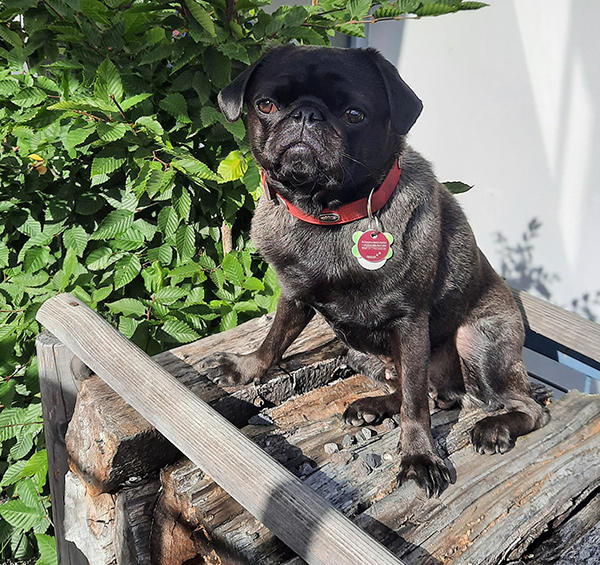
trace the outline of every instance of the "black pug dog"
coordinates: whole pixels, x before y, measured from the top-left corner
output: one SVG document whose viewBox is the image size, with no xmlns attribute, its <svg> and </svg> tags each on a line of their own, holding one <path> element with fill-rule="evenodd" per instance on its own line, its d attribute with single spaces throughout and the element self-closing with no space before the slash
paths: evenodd
<svg viewBox="0 0 600 565">
<path fill-rule="evenodd" d="M 350 348 L 349 358 L 354 369 L 388 383 L 389 395 L 361 399 L 350 405 L 343 416 L 352 426 L 373 422 L 388 414 L 401 413 L 401 456 L 399 480 L 414 479 L 430 496 L 438 494 L 453 480 L 435 445 L 430 428 L 429 396 L 445 409 L 468 399 L 502 413 L 486 417 L 475 425 L 470 438 L 479 453 L 503 453 L 513 446 L 517 437 L 545 425 L 548 413 L 532 397 L 522 354 L 524 330 L 520 313 L 507 285 L 494 271 L 478 247 L 462 210 L 444 185 L 437 181 L 429 163 L 405 144 L 405 137 L 422 110 L 422 103 L 400 77 L 396 69 L 375 50 L 302 47 L 287 45 L 273 48 L 219 94 L 220 109 L 230 122 L 240 118 L 244 104 L 248 110 L 248 129 L 252 151 L 263 172 L 265 191 L 253 218 L 251 238 L 262 255 L 276 270 L 281 288 L 278 308 L 269 334 L 256 352 L 243 356 L 224 354 L 220 357 L 220 383 L 237 384 L 260 380 L 270 366 L 277 362 L 317 311 L 323 315 L 335 332 Z"/>
</svg>

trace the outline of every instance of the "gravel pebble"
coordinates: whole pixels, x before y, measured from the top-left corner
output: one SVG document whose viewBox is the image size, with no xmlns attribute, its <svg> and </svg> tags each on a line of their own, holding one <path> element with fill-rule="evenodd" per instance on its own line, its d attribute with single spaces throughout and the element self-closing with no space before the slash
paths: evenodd
<svg viewBox="0 0 600 565">
<path fill-rule="evenodd" d="M 365 436 L 361 433 L 363 432 L 359 432 L 354 436 L 357 443 L 363 443 L 366 441 Z"/>
<path fill-rule="evenodd" d="M 391 418 L 385 418 L 383 421 L 383 426 L 388 430 L 392 430 L 396 428 L 397 426 L 396 422 Z"/>
<path fill-rule="evenodd" d="M 375 432 L 371 429 L 366 427 L 361 430 L 362 434 L 363 435 L 365 440 L 371 439 L 375 434 Z"/>
<path fill-rule="evenodd" d="M 329 455 L 333 455 L 335 453 L 339 451 L 339 446 L 335 443 L 325 443 L 324 448 L 325 452 Z"/>
<path fill-rule="evenodd" d="M 369 453 L 364 456 L 364 459 L 367 464 L 373 469 L 377 468 L 377 467 L 381 466 L 382 460 L 381 456 L 377 454 L 373 453 Z"/>
<path fill-rule="evenodd" d="M 354 444 L 355 438 L 352 436 L 348 434 L 346 434 L 343 439 L 342 442 L 343 447 L 346 448 L 347 448 Z"/>
</svg>

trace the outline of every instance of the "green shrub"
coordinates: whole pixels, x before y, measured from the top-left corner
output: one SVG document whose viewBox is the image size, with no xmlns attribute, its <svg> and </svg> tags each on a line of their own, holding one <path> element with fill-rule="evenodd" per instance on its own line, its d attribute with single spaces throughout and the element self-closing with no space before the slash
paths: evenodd
<svg viewBox="0 0 600 565">
<path fill-rule="evenodd" d="M 282 6 L 270 15 L 261 9 L 269 0 L 29 0 L 5 0 L 0 7 L 0 360 L 0 426 L 1 458 L 0 557 L 23 560 L 39 554 L 39 564 L 57 563 L 49 518 L 50 503 L 46 483 L 47 468 L 34 346 L 40 328 L 34 317 L 43 301 L 58 292 L 72 292 L 115 324 L 121 332 L 151 354 L 230 327 L 275 308 L 278 292 L 276 276 L 256 254 L 247 236 L 256 199 L 260 196 L 259 170 L 251 159 L 244 123 L 228 124 L 217 109 L 216 95 L 239 71 L 255 61 L 269 44 L 295 40 L 301 43 L 327 44 L 335 30 L 362 36 L 365 21 L 447 13 L 480 7 L 481 3 L 441 0 L 384 2 L 371 17 L 372 0 L 325 0 L 310 6 Z"/>
</svg>

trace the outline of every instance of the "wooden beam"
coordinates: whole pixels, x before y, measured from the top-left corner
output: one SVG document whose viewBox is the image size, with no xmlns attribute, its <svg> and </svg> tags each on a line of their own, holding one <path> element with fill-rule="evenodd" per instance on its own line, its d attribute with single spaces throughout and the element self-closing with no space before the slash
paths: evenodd
<svg viewBox="0 0 600 565">
<path fill-rule="evenodd" d="M 57 551 L 61 565 L 87 565 L 88 561 L 80 550 L 72 543 L 66 540 L 64 527 L 65 507 L 64 503 L 65 491 L 65 477 L 68 471 L 68 457 L 65 441 L 67 426 L 72 417 L 79 385 L 88 376 L 82 365 L 69 349 L 48 332 L 42 332 L 36 340 L 36 344 L 44 426 L 50 472 L 49 477 L 55 535 L 57 542 Z"/>
<path fill-rule="evenodd" d="M 46 301 L 38 311 L 37 320 L 42 324 L 188 457 L 310 565 L 398 565 L 403 563 L 390 552 L 325 501 L 245 436 L 234 426 L 191 392 L 81 301 L 72 295 L 62 293 Z"/>
<path fill-rule="evenodd" d="M 552 304 L 547 301 L 533 296 L 524 291 L 511 289 L 522 314 L 526 325 L 530 330 L 590 359 L 600 362 L 600 325 L 573 313 Z"/>
</svg>

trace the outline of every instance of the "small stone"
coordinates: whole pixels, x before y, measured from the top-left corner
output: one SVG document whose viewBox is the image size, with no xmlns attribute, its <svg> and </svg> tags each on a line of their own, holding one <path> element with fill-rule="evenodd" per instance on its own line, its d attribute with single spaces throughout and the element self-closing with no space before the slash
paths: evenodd
<svg viewBox="0 0 600 565">
<path fill-rule="evenodd" d="M 401 423 L 401 418 L 400 414 L 394 414 L 392 417 L 393 421 L 398 425 L 402 424 Z"/>
<path fill-rule="evenodd" d="M 365 477 L 369 475 L 372 471 L 372 469 L 368 464 L 363 458 L 359 458 L 355 463 L 355 468 L 357 472 L 360 476 Z"/>
<path fill-rule="evenodd" d="M 365 436 L 361 433 L 363 432 L 359 432 L 354 436 L 357 443 L 363 443 L 366 441 Z"/>
<path fill-rule="evenodd" d="M 254 399 L 253 404 L 254 406 L 260 408 L 261 408 L 264 406 L 265 402 L 260 396 L 258 396 Z"/>
<path fill-rule="evenodd" d="M 365 440 L 368 440 L 372 438 L 375 434 L 374 430 L 373 430 L 369 428 L 365 427 L 366 428 L 362 428 L 361 432 Z"/>
<path fill-rule="evenodd" d="M 273 421 L 268 415 L 264 414 L 256 414 L 249 419 L 248 422 L 251 425 L 264 426 L 268 426 L 273 425 Z"/>
<path fill-rule="evenodd" d="M 354 444 L 355 440 L 355 439 L 352 435 L 346 434 L 342 440 L 342 444 L 344 448 L 347 448 Z"/>
<path fill-rule="evenodd" d="M 397 426 L 396 422 L 391 418 L 385 418 L 382 423 L 386 430 L 392 430 L 396 428 Z"/>
<path fill-rule="evenodd" d="M 394 455 L 389 452 L 384 452 L 382 457 L 384 461 L 390 462 L 394 460 Z"/>
<path fill-rule="evenodd" d="M 373 469 L 378 468 L 382 463 L 382 457 L 377 454 L 373 453 L 369 453 L 364 456 L 364 459 L 367 464 Z"/>
<path fill-rule="evenodd" d="M 337 452 L 339 451 L 339 446 L 335 443 L 328 443 L 324 445 L 324 449 L 325 451 L 328 455 L 332 455 Z"/>
</svg>

